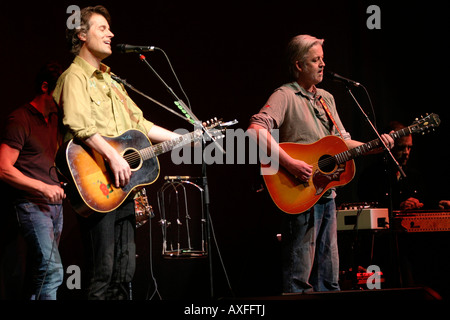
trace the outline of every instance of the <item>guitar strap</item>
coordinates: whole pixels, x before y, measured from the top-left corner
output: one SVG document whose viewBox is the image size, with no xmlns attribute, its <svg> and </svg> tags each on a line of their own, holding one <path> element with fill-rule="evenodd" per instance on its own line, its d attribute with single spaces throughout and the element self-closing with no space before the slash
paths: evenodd
<svg viewBox="0 0 450 320">
<path fill-rule="evenodd" d="M 131 119 L 133 122 L 138 123 L 138 120 L 130 110 L 128 107 L 127 103 L 127 99 L 119 90 L 115 85 L 114 83 L 111 83 L 111 86 L 114 91 L 119 98 L 123 103 L 123 105 L 126 111 L 129 115 Z"/>
<path fill-rule="evenodd" d="M 333 124 L 336 128 L 341 138 L 343 139 L 343 135 L 342 135 L 340 130 L 335 121 L 328 106 L 323 98 L 324 97 L 319 97 L 319 101 L 323 107 L 328 116 Z M 333 128 L 330 129 L 331 133 L 333 133 Z"/>
</svg>

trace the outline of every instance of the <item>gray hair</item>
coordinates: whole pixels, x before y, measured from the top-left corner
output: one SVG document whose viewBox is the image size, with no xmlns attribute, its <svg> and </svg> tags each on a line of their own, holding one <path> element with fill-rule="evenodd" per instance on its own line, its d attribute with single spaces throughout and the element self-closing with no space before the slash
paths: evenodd
<svg viewBox="0 0 450 320">
<path fill-rule="evenodd" d="M 325 39 L 319 39 L 315 37 L 308 35 L 299 35 L 292 38 L 288 44 L 286 52 L 289 75 L 294 79 L 298 79 L 298 71 L 296 67 L 296 61 L 304 62 L 305 57 L 308 52 L 314 45 L 318 44 L 323 45 Z"/>
</svg>

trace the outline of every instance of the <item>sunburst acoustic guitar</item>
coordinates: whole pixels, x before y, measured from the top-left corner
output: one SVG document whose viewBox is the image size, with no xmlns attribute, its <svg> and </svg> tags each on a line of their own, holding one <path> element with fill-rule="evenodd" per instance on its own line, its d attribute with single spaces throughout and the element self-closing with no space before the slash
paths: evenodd
<svg viewBox="0 0 450 320">
<path fill-rule="evenodd" d="M 106 141 L 118 151 L 128 163 L 132 171 L 130 181 L 126 186 L 117 188 L 114 185 L 114 178 L 106 162 L 99 153 L 91 149 L 81 142 L 73 139 L 62 145 L 58 151 L 55 162 L 62 180 L 66 180 L 68 197 L 72 207 L 79 215 L 88 216 L 94 211 L 106 213 L 116 209 L 137 189 L 153 183 L 158 179 L 160 168 L 157 156 L 182 146 L 201 139 L 203 135 L 203 129 L 198 129 L 177 138 L 153 145 L 145 134 L 138 130 L 131 129 L 116 137 L 103 137 Z M 223 137 L 224 128 L 221 121 L 217 121 L 205 128 L 215 139 Z"/>
<path fill-rule="evenodd" d="M 300 181 L 281 166 L 275 174 L 263 175 L 264 182 L 272 199 L 279 209 L 289 214 L 298 214 L 308 210 L 318 201 L 325 192 L 332 188 L 345 185 L 353 179 L 355 172 L 355 165 L 353 159 L 370 151 L 381 147 L 381 142 L 377 139 L 349 150 L 343 139 L 336 136 L 327 136 L 311 144 L 287 143 L 280 143 L 280 147 L 289 155 L 294 158 L 301 160 L 313 166 L 313 173 L 310 179 L 306 182 Z M 394 140 L 413 133 L 424 133 L 439 126 L 440 120 L 438 114 L 431 114 L 418 120 L 414 121 L 412 125 L 390 134 Z M 268 168 L 270 164 L 261 166 Z"/>
</svg>

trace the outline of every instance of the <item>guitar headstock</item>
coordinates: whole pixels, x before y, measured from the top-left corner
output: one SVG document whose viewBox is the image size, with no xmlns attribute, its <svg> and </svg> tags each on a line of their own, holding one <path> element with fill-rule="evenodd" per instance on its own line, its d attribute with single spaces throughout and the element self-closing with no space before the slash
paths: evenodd
<svg viewBox="0 0 450 320">
<path fill-rule="evenodd" d="M 216 139 L 217 138 L 221 139 L 225 137 L 224 134 L 226 130 L 228 127 L 238 123 L 238 121 L 236 120 L 225 122 L 224 123 L 222 119 L 217 119 L 216 117 L 202 123 L 203 127 L 205 127 L 211 136 Z"/>
<path fill-rule="evenodd" d="M 412 125 L 408 128 L 410 129 L 412 133 L 420 133 L 424 134 L 428 132 L 433 131 L 440 125 L 441 121 L 438 115 L 434 113 L 428 115 L 428 113 L 425 117 L 421 117 L 420 119 L 416 118 Z"/>
</svg>

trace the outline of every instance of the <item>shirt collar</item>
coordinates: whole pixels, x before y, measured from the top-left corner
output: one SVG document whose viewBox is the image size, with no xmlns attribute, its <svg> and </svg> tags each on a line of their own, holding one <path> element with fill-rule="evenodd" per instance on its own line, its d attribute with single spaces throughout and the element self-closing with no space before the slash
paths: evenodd
<svg viewBox="0 0 450 320">
<path fill-rule="evenodd" d="M 317 89 L 314 85 L 313 90 L 313 92 L 310 92 L 306 90 L 302 87 L 295 81 L 288 84 L 288 86 L 292 89 L 293 89 L 296 94 L 299 94 L 309 99 L 314 99 L 314 96 L 315 98 L 317 91 Z"/>
<path fill-rule="evenodd" d="M 38 116 L 44 120 L 45 120 L 44 114 L 39 110 L 32 105 L 31 103 L 26 103 L 25 106 L 31 113 Z M 48 116 L 49 120 L 53 115 L 57 115 L 59 113 L 55 112 L 50 112 Z"/>
<path fill-rule="evenodd" d="M 25 107 L 29 110 L 34 114 L 41 114 L 42 116 L 42 113 L 34 107 L 31 103 L 27 103 L 26 105 L 25 103 Z"/>
<path fill-rule="evenodd" d="M 74 63 L 82 68 L 84 72 L 90 76 L 96 76 L 105 73 L 109 74 L 110 72 L 110 67 L 102 63 L 101 62 L 100 69 L 100 70 L 96 68 L 90 64 L 85 60 L 79 56 L 75 56 Z"/>
</svg>

